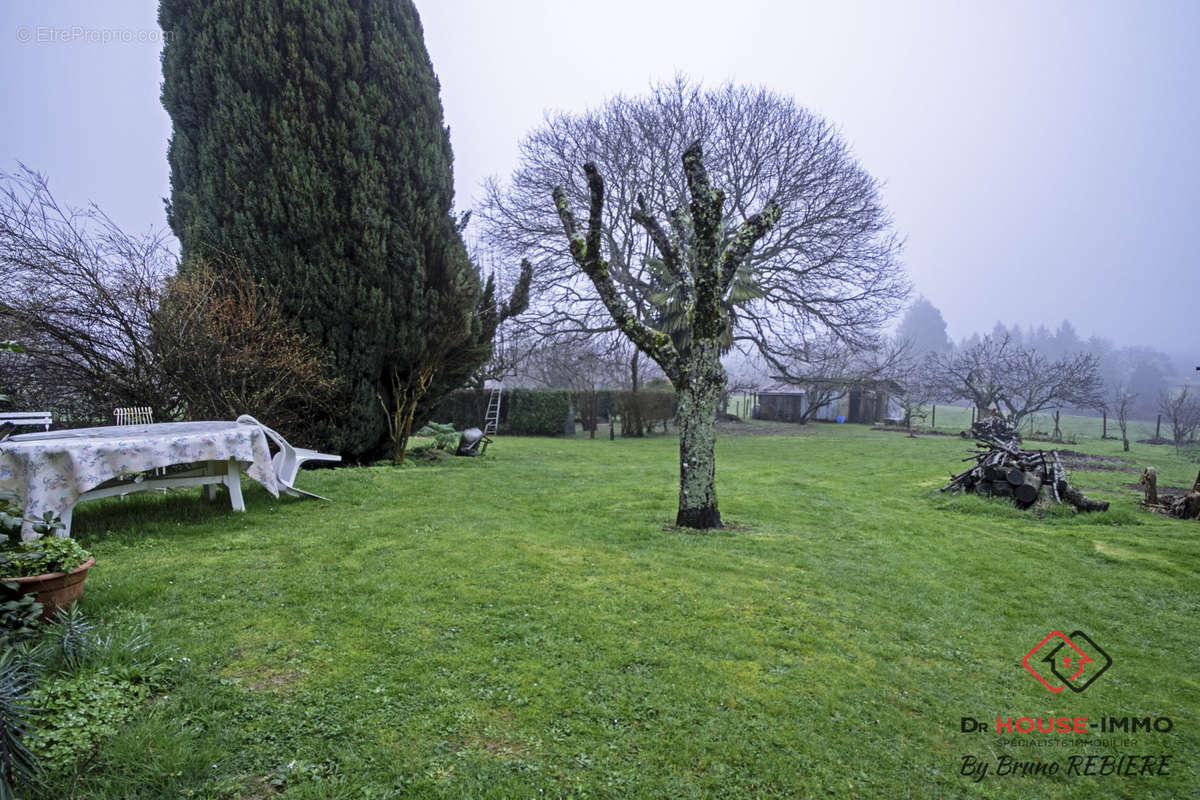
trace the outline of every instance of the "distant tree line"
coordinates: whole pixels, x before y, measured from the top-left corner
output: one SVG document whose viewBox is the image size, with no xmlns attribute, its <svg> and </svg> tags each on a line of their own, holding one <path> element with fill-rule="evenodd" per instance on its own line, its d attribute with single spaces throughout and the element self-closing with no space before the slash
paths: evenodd
<svg viewBox="0 0 1200 800">
<path fill-rule="evenodd" d="M 897 341 L 906 350 L 895 371 L 905 390 L 899 399 L 907 417 L 921 416 L 928 405 L 937 401 L 965 400 L 982 409 L 1001 414 L 1016 425 L 1035 412 L 1062 409 L 1085 414 L 1106 414 L 1113 419 L 1127 445 L 1128 420 L 1132 418 L 1154 418 L 1159 413 L 1172 422 L 1172 435 L 1187 434 L 1188 388 L 1174 385 L 1175 370 L 1168 355 L 1146 346 L 1116 346 L 1109 340 L 1095 336 L 1083 340 L 1067 319 L 1052 331 L 1044 325 L 1034 327 L 1006 326 L 998 321 L 988 334 L 973 333 L 955 345 L 948 336 L 941 312 L 923 296 L 909 305 L 897 329 Z"/>
</svg>

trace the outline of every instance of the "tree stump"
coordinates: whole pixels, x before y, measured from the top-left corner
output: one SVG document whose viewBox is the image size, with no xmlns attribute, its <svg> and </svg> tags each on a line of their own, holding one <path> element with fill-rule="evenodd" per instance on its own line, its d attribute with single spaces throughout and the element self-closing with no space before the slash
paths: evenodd
<svg viewBox="0 0 1200 800">
<path fill-rule="evenodd" d="M 1156 475 L 1156 469 L 1153 467 L 1147 467 L 1144 471 L 1138 483 L 1145 488 L 1145 503 L 1152 506 L 1158 504 L 1158 499 Z M 1200 475 L 1197 479 L 1200 480 Z"/>
</svg>

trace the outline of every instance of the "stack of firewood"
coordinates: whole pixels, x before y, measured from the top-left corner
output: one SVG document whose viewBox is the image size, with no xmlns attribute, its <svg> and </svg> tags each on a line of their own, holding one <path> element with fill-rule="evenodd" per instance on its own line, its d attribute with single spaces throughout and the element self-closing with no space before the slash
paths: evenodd
<svg viewBox="0 0 1200 800">
<path fill-rule="evenodd" d="M 988 439 L 1006 441 L 1019 441 L 1020 437 L 1015 428 L 999 416 L 992 416 L 976 420 L 968 431 L 960 431 L 960 436 L 965 439 Z"/>
<path fill-rule="evenodd" d="M 975 464 L 969 469 L 952 477 L 950 483 L 941 489 L 975 493 L 979 495 L 1011 498 L 1019 508 L 1029 508 L 1044 496 L 1058 502 L 1067 502 L 1080 511 L 1106 511 L 1110 505 L 1106 502 L 1091 500 L 1072 486 L 1062 465 L 1057 451 L 1032 451 L 1020 449 L 1015 439 L 1004 440 L 982 436 L 977 442 L 977 449 L 963 461 L 975 460 Z"/>
<path fill-rule="evenodd" d="M 1198 474 L 1191 490 L 1181 495 L 1164 493 L 1160 495 L 1157 488 L 1157 475 L 1154 467 L 1147 467 L 1139 482 L 1145 488 L 1146 496 L 1141 505 L 1155 512 L 1182 519 L 1200 519 L 1200 474 Z"/>
</svg>

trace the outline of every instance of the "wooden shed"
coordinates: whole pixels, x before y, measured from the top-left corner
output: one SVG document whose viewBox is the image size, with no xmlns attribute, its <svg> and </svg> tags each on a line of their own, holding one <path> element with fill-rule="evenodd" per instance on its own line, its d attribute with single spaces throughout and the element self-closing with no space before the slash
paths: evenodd
<svg viewBox="0 0 1200 800">
<path fill-rule="evenodd" d="M 901 393 L 904 389 L 892 379 L 837 378 L 809 378 L 801 384 L 789 387 L 787 391 L 802 398 L 802 402 L 807 402 L 809 396 L 804 387 L 819 388 L 822 395 L 831 389 L 836 396 L 813 413 L 812 418 L 821 421 L 836 421 L 839 416 L 851 423 L 875 424 L 883 421 L 887 415 L 889 396 Z M 783 421 L 800 421 L 797 414 L 792 420 L 786 420 L 782 417 L 761 417 L 765 419 L 779 419 Z M 783 378 L 776 376 L 775 380 L 782 382 Z M 775 392 L 780 393 L 784 391 L 776 388 Z M 760 399 L 760 408 L 764 405 Z M 764 397 L 761 391 L 759 397 Z"/>
<path fill-rule="evenodd" d="M 806 408 L 806 394 L 804 390 L 792 387 L 774 387 L 759 390 L 755 395 L 757 403 L 755 407 L 754 419 L 797 423 L 803 421 L 803 415 Z"/>
</svg>

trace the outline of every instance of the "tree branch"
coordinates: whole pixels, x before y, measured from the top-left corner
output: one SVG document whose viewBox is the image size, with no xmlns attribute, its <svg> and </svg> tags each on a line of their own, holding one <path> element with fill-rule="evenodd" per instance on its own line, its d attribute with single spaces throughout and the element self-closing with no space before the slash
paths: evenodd
<svg viewBox="0 0 1200 800">
<path fill-rule="evenodd" d="M 669 378 L 675 382 L 682 374 L 680 357 L 669 336 L 639 321 L 634 317 L 617 292 L 608 264 L 600 255 L 601 221 L 604 196 L 603 180 L 594 164 L 589 162 L 584 168 L 588 181 L 590 197 L 589 229 L 586 240 L 577 234 L 575 219 L 561 187 L 554 187 L 553 196 L 559 216 L 569 240 L 572 257 L 594 286 L 600 299 L 618 327 L 635 345 L 658 363 Z"/>
<path fill-rule="evenodd" d="M 778 221 L 782 213 L 781 207 L 776 203 L 772 202 L 761 212 L 750 217 L 741 225 L 735 237 L 726 247 L 722 255 L 721 282 L 722 292 L 728 288 L 737 272 L 752 250 L 757 241 L 772 229 Z"/>
<path fill-rule="evenodd" d="M 661 254 L 664 264 L 671 273 L 681 284 L 689 304 L 692 297 L 692 278 L 681 262 L 679 248 L 649 211 L 644 196 L 640 193 L 637 198 L 637 206 L 632 212 L 632 218 L 646 230 L 655 246 Z"/>
</svg>

